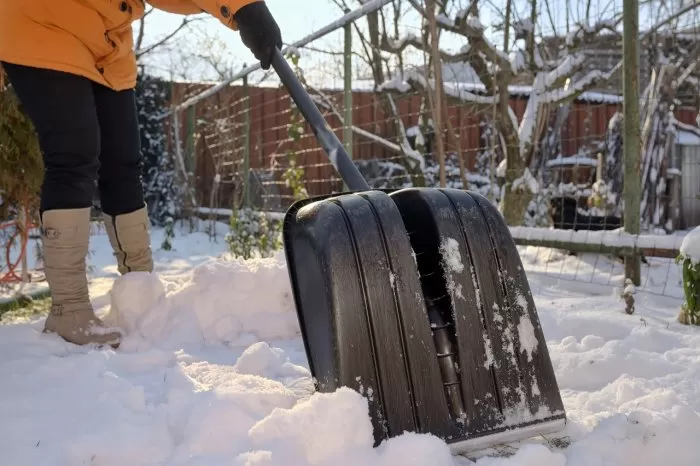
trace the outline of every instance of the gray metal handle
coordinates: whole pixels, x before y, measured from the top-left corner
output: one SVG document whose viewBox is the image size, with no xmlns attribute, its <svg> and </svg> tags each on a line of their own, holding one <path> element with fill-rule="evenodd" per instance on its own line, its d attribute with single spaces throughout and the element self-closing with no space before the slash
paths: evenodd
<svg viewBox="0 0 700 466">
<path fill-rule="evenodd" d="M 350 190 L 355 191 L 363 191 L 372 190 L 348 155 L 342 143 L 333 132 L 289 65 L 279 49 L 275 49 L 275 53 L 270 64 L 275 70 L 305 119 L 311 127 L 317 139 L 325 151 L 331 163 Z"/>
</svg>

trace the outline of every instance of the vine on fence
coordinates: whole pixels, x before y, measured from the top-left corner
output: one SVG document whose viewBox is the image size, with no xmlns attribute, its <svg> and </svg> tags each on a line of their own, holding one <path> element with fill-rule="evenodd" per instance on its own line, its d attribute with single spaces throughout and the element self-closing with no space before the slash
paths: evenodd
<svg viewBox="0 0 700 466">
<path fill-rule="evenodd" d="M 229 250 L 234 257 L 249 259 L 255 257 L 269 257 L 283 246 L 282 235 L 282 221 L 271 218 L 263 212 L 258 212 L 248 207 L 234 208 L 230 221 L 230 230 L 226 237 Z M 294 102 L 290 98 L 291 112 L 287 131 L 290 141 L 290 148 L 286 153 L 288 164 L 281 177 L 287 187 L 291 189 L 294 200 L 300 200 L 309 196 L 304 183 L 305 171 L 299 164 L 298 159 L 300 155 L 297 149 L 298 143 L 304 133 L 304 119 Z M 296 53 L 291 53 L 290 58 L 295 71 L 301 82 L 305 84 L 303 74 L 298 64 L 300 56 Z"/>
<path fill-rule="evenodd" d="M 294 102 L 290 99 L 291 110 L 287 133 L 291 141 L 291 147 L 287 153 L 288 166 L 282 175 L 285 185 L 291 189 L 294 200 L 299 200 L 308 197 L 308 193 L 304 185 L 304 171 L 302 167 L 298 166 L 298 154 L 296 147 L 304 132 L 304 119 Z M 293 52 L 290 56 L 294 69 L 295 73 L 299 78 L 302 84 L 306 84 L 301 70 L 298 64 L 299 60 L 299 55 Z"/>
</svg>

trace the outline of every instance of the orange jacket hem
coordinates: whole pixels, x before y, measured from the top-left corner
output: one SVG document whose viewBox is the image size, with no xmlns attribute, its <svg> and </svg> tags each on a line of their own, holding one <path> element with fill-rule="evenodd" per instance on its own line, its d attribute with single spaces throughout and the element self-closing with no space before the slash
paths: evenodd
<svg viewBox="0 0 700 466">
<path fill-rule="evenodd" d="M 1 61 L 13 64 L 65 72 L 80 76 L 102 85 L 118 91 L 132 88 L 136 85 L 135 81 L 122 83 L 120 86 L 112 86 L 104 78 L 96 69 L 88 69 L 73 64 L 60 61 L 47 59 L 40 57 L 13 56 L 11 55 L 6 57 L 2 56 Z"/>
</svg>

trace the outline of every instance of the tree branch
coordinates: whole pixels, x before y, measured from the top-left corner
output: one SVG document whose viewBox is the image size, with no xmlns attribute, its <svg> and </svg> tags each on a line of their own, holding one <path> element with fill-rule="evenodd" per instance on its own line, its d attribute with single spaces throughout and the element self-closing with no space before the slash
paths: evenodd
<svg viewBox="0 0 700 466">
<path fill-rule="evenodd" d="M 644 41 L 651 37 L 655 33 L 664 26 L 679 18 L 683 15 L 693 10 L 693 9 L 700 8 L 700 4 L 696 2 L 689 4 L 676 12 L 662 21 L 656 24 L 646 32 L 642 36 L 640 40 Z"/>
<path fill-rule="evenodd" d="M 135 45 L 136 50 L 140 49 L 142 46 L 145 33 L 145 21 L 148 15 L 152 13 L 154 9 L 151 7 L 150 9 L 146 10 L 142 16 L 139 21 L 139 31 Z"/>
<path fill-rule="evenodd" d="M 422 41 L 414 34 L 410 33 L 397 41 L 389 38 L 384 35 L 382 36 L 380 44 L 380 49 L 388 53 L 399 54 L 401 53 L 410 46 L 422 52 L 427 52 Z M 451 54 L 442 50 L 439 51 L 440 60 L 446 63 L 459 63 L 467 60 L 474 54 L 469 52 L 468 47 L 464 47 L 463 50 L 467 50 L 457 54 Z"/>
<path fill-rule="evenodd" d="M 578 28 L 566 36 L 565 43 L 569 50 L 581 48 L 580 47 L 582 43 L 589 42 L 593 38 L 600 35 L 601 32 L 606 31 L 612 32 L 619 36 L 620 32 L 616 29 L 622 21 L 622 16 L 620 13 L 615 19 L 599 21 L 590 27 L 582 23 L 577 23 Z"/>
<path fill-rule="evenodd" d="M 357 134 L 366 138 L 371 141 L 379 144 L 389 150 L 398 154 L 404 155 L 400 146 L 390 141 L 358 127 L 352 124 L 352 131 Z M 325 109 L 337 117 L 342 125 L 345 125 L 345 120 L 343 116 L 332 101 L 332 99 L 319 89 L 313 86 L 309 85 L 308 88 L 316 93 L 320 97 L 315 101 L 321 109 Z"/>
<path fill-rule="evenodd" d="M 544 103 L 559 105 L 571 102 L 578 98 L 580 95 L 594 87 L 609 80 L 611 76 L 620 70 L 622 66 L 621 60 L 611 71 L 605 73 L 598 70 L 590 70 L 583 78 L 573 81 L 571 87 L 552 89 L 543 93 L 541 98 Z"/>
<path fill-rule="evenodd" d="M 193 18 L 185 17 L 179 26 L 158 41 L 148 46 L 144 49 L 136 49 L 135 54 L 137 60 L 143 56 L 151 52 L 157 48 L 163 45 L 175 36 L 179 32 L 188 25 L 197 21 L 203 20 L 205 17 L 197 17 Z"/>
<path fill-rule="evenodd" d="M 468 39 L 470 49 L 483 54 L 487 60 L 496 65 L 501 71 L 513 74 L 513 69 L 507 56 L 499 50 L 485 38 L 484 29 L 479 19 L 475 16 L 469 15 L 467 10 L 459 10 L 454 19 L 450 19 L 443 15 L 438 15 L 437 20 L 437 24 L 440 29 L 462 36 Z M 416 0 L 407 0 L 424 18 L 428 18 L 427 12 L 424 9 Z"/>
<path fill-rule="evenodd" d="M 430 90 L 431 92 L 435 89 L 433 80 L 429 80 L 421 73 L 415 70 L 405 71 L 402 76 L 386 82 L 381 85 L 378 90 L 381 92 L 389 92 L 397 94 L 403 94 L 411 90 L 423 92 Z M 477 111 L 483 111 L 487 110 L 497 103 L 497 96 L 490 95 L 484 96 L 473 93 L 460 88 L 455 88 L 451 86 L 444 86 L 443 91 L 446 97 L 463 103 L 467 103 L 476 107 Z"/>
</svg>

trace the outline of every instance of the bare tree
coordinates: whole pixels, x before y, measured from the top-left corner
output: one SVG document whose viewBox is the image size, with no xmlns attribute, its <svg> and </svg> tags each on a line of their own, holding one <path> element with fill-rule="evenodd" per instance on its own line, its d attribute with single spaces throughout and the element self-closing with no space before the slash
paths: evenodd
<svg viewBox="0 0 700 466">
<path fill-rule="evenodd" d="M 159 50 L 168 46 L 174 38 L 182 32 L 189 26 L 199 21 L 206 19 L 206 16 L 201 15 L 191 16 L 184 16 L 179 24 L 170 31 L 164 35 L 155 39 L 152 43 L 146 43 L 147 20 L 156 10 L 152 7 L 147 7 L 143 16 L 138 20 L 137 34 L 134 45 L 135 53 L 137 61 L 140 61 L 148 56 Z"/>
<path fill-rule="evenodd" d="M 669 195 L 668 176 L 671 165 L 671 153 L 676 141 L 676 135 L 678 127 L 693 132 L 700 131 L 677 121 L 673 113 L 679 105 L 700 107 L 698 100 L 700 93 L 700 31 L 694 17 L 700 9 L 700 4 L 683 0 L 668 2 L 655 1 L 649 2 L 656 14 L 653 26 L 640 34 L 641 67 L 641 78 L 644 88 L 640 97 L 641 152 L 640 163 L 640 174 L 642 191 L 641 206 L 641 226 L 643 230 L 672 229 L 675 214 L 668 204 L 673 201 Z M 609 133 L 604 194 L 613 214 L 622 215 L 625 200 L 621 197 L 623 184 L 622 157 L 622 120 L 624 116 L 621 110 L 611 121 Z"/>
<path fill-rule="evenodd" d="M 391 56 L 382 53 L 381 40 L 388 36 L 398 39 L 400 35 L 401 23 L 406 11 L 406 0 L 392 0 L 389 14 L 383 9 L 372 12 L 366 16 L 367 26 L 367 31 L 362 30 L 358 21 L 354 25 L 355 33 L 359 39 L 362 53 L 356 54 L 371 72 L 376 92 L 388 80 L 403 69 L 403 58 L 400 54 Z M 414 186 L 425 186 L 424 176 L 425 160 L 422 154 L 423 147 L 412 148 L 407 136 L 407 130 L 398 112 L 398 108 L 393 95 L 389 93 L 380 93 L 380 100 L 384 115 L 393 121 L 394 133 L 385 136 L 395 138 L 402 155 L 399 162 L 411 177 Z M 349 10 L 350 6 L 347 0 L 333 0 L 342 10 Z M 361 4 L 363 0 L 356 0 Z"/>
<path fill-rule="evenodd" d="M 508 53 L 509 33 L 504 34 L 505 46 L 501 49 L 487 39 L 484 27 L 479 19 L 479 1 L 473 0 L 467 8 L 460 9 L 450 17 L 443 15 L 437 16 L 437 28 L 464 38 L 465 44 L 457 54 L 439 51 L 440 58 L 445 63 L 468 63 L 478 76 L 484 88 L 472 92 L 462 87 L 444 86 L 447 97 L 460 104 L 472 106 L 476 112 L 492 111 L 505 158 L 500 168 L 505 177 L 502 211 L 509 225 L 523 224 L 526 210 L 539 187 L 531 169 L 539 165 L 539 144 L 550 109 L 574 101 L 579 95 L 606 80 L 619 69 L 619 65 L 609 72 L 586 70 L 587 55 L 583 51 L 583 45 L 604 31 L 614 31 L 619 18 L 599 22 L 592 26 L 581 24 L 568 36 L 563 51 L 552 57 L 535 41 L 535 28 L 531 19 L 512 21 L 509 15 L 511 1 L 507 2 L 503 28 L 505 32 L 513 29 L 515 41 L 522 43 L 509 58 Z M 423 90 L 434 88 L 436 82 L 420 69 L 409 69 L 392 81 L 381 86 L 384 91 L 403 92 L 409 89 Z M 515 78 L 525 72 L 532 74 L 532 89 L 524 115 L 520 124 L 511 108 L 509 88 Z M 382 49 L 391 53 L 402 53 L 408 46 L 425 51 L 425 42 L 410 34 L 397 41 L 386 38 L 382 41 Z M 428 12 L 415 0 L 408 0 L 412 7 L 424 17 L 428 18 Z M 536 12 L 536 1 L 532 0 L 531 7 Z"/>
<path fill-rule="evenodd" d="M 641 226 L 646 229 L 663 228 L 669 219 L 666 204 L 667 172 L 670 167 L 669 162 L 676 135 L 674 111 L 683 89 L 696 95 L 698 91 L 697 81 L 700 69 L 700 46 L 696 39 L 694 44 L 667 36 L 664 40 L 654 40 L 659 46 L 653 60 L 656 64 L 653 68 L 650 82 L 644 91 L 640 108 L 642 139 L 641 179 L 642 183 L 641 214 Z"/>
</svg>

